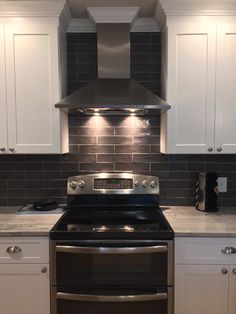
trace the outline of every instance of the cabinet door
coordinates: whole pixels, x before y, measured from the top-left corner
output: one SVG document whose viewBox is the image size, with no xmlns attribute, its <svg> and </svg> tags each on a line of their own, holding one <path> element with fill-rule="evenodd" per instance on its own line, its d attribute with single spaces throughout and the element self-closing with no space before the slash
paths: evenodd
<svg viewBox="0 0 236 314">
<path fill-rule="evenodd" d="M 167 67 L 167 84 L 166 88 L 167 92 L 166 98 L 171 107 L 167 114 L 166 121 L 164 114 L 162 124 L 167 123 L 166 139 L 167 143 L 165 153 L 207 153 L 209 148 L 214 148 L 214 112 L 215 98 L 214 94 L 215 86 L 215 61 L 216 27 L 211 25 L 197 24 L 189 25 L 172 25 L 168 26 L 168 44 Z"/>
<path fill-rule="evenodd" d="M 30 264 L 24 265 L 20 264 L 14 265 L 2 264 L 0 267 L 0 313 L 9 314 L 50 314 L 50 298 L 49 277 L 48 270 L 45 274 L 42 271 L 44 267 L 48 267 L 48 265 L 34 264 Z"/>
<path fill-rule="evenodd" d="M 57 27 L 52 24 L 23 24 L 18 24 L 6 25 L 5 30 L 6 52 L 7 86 L 8 122 L 8 137 L 9 149 L 13 148 L 16 153 L 56 153 L 60 152 L 60 111 L 53 106 L 59 99 L 58 52 L 58 40 Z"/>
<path fill-rule="evenodd" d="M 216 96 L 216 123 L 215 136 L 216 150 L 220 151 L 223 153 L 236 153 L 236 125 L 235 121 L 236 111 L 236 90 L 235 86 L 236 78 L 236 24 L 231 25 L 218 25 L 217 34 L 217 53 Z"/>
<path fill-rule="evenodd" d="M 175 314 L 197 314 L 201 313 L 214 314 L 227 314 L 228 304 L 228 289 L 229 275 L 221 273 L 224 267 L 229 272 L 229 266 L 213 265 L 176 265 L 175 282 Z"/>
<path fill-rule="evenodd" d="M 4 33 L 4 25 L 0 23 L 0 153 L 4 153 L 5 151 L 3 150 L 7 150 L 7 122 L 6 103 L 6 95 L 5 66 L 5 54 Z"/>
<path fill-rule="evenodd" d="M 231 267 L 230 265 L 230 275 L 229 292 L 229 309 L 228 314 L 235 314 L 236 312 L 236 278 L 236 265 L 232 265 Z"/>
</svg>

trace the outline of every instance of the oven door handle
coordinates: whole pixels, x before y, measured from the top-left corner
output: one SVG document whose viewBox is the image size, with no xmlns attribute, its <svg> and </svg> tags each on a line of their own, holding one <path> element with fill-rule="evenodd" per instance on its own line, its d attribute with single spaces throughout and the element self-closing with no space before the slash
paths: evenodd
<svg viewBox="0 0 236 314">
<path fill-rule="evenodd" d="M 57 292 L 57 299 L 67 300 L 74 301 L 98 302 L 137 302 L 150 301 L 154 301 L 167 300 L 168 296 L 167 293 L 146 294 L 140 295 L 118 295 L 120 296 L 112 295 L 96 295 L 78 294 L 74 294 L 61 292 Z"/>
<path fill-rule="evenodd" d="M 165 245 L 154 246 L 138 247 L 86 247 L 57 245 L 56 248 L 56 252 L 73 253 L 95 254 L 133 254 L 158 253 L 168 252 L 168 247 Z"/>
</svg>

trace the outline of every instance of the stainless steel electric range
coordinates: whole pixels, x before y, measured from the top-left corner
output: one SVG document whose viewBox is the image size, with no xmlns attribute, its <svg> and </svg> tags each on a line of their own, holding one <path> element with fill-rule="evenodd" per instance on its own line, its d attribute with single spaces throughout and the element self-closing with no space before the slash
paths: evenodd
<svg viewBox="0 0 236 314">
<path fill-rule="evenodd" d="M 51 314 L 69 314 L 82 313 L 97 314 L 120 313 L 127 314 L 133 312 L 137 314 L 173 314 L 173 231 L 163 215 L 159 207 L 159 182 L 158 177 L 126 173 L 102 173 L 82 176 L 69 177 L 67 186 L 68 204 L 64 214 L 50 232 L 51 244 Z"/>
</svg>

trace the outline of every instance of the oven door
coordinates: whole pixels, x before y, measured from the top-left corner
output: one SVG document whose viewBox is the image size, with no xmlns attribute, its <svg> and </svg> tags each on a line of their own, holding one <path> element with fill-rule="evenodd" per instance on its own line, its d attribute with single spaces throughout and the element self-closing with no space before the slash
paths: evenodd
<svg viewBox="0 0 236 314">
<path fill-rule="evenodd" d="M 102 314 L 111 314 L 109 313 L 118 314 L 128 314 L 132 313 L 139 314 L 173 314 L 173 288 L 168 288 L 168 290 L 150 290 L 136 291 L 132 290 L 112 291 L 112 289 L 99 291 L 81 291 L 74 289 L 74 291 L 66 292 L 58 291 L 57 293 L 54 287 L 54 292 L 56 295 L 51 299 L 55 300 L 52 310 L 52 313 L 61 314 L 75 314 L 79 313 Z"/>
<path fill-rule="evenodd" d="M 140 242 L 136 241 L 130 242 L 101 241 L 71 242 L 56 243 L 52 265 L 52 285 L 65 287 L 78 286 L 90 287 L 105 286 L 113 287 L 122 286 L 132 286 L 141 287 L 145 286 L 154 287 L 165 287 L 173 285 L 173 254 L 172 241 L 152 241 Z"/>
</svg>

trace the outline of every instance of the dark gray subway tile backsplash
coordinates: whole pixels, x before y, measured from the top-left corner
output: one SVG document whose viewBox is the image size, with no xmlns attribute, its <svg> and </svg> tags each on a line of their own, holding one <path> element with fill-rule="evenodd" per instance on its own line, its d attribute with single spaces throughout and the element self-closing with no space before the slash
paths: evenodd
<svg viewBox="0 0 236 314">
<path fill-rule="evenodd" d="M 23 205 L 44 197 L 54 199 L 60 202 L 66 202 L 66 180 L 68 176 L 83 173 L 88 173 L 106 171 L 127 171 L 144 173 L 156 175 L 160 177 L 161 205 L 193 205 L 195 196 L 195 182 L 199 171 L 217 171 L 219 176 L 228 176 L 228 192 L 219 196 L 219 206 L 234 206 L 236 201 L 236 155 L 168 155 L 160 154 L 160 117 L 88 117 L 76 115 L 69 115 L 69 130 L 70 154 L 60 155 L 0 155 L 0 205 Z M 131 76 L 142 84 L 151 89 L 156 94 L 160 95 L 161 86 L 160 82 L 161 74 L 161 42 L 159 33 L 131 33 Z M 68 94 L 97 78 L 96 34 L 74 34 L 68 34 Z"/>
</svg>

